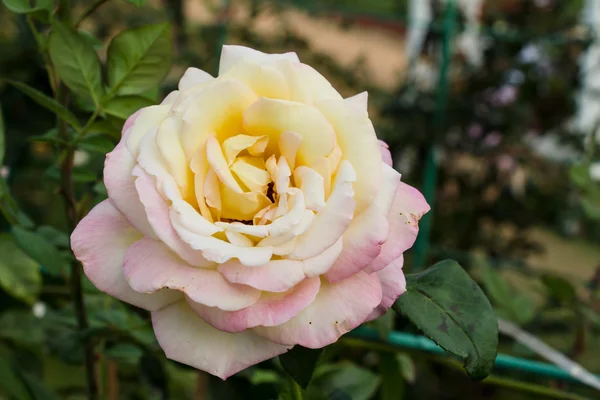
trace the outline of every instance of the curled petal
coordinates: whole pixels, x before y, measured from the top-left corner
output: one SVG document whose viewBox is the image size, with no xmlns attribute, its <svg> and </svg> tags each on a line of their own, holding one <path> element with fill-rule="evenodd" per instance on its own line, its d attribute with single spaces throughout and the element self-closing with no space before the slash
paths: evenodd
<svg viewBox="0 0 600 400">
<path fill-rule="evenodd" d="M 287 292 L 273 294 L 264 292 L 260 299 L 252 305 L 243 309 L 235 311 L 224 311 L 214 307 L 209 307 L 189 301 L 190 306 L 201 318 L 219 330 L 235 333 L 259 326 L 277 326 L 290 320 L 313 302 L 319 290 L 320 284 L 320 278 L 314 277 L 303 281 Z"/>
<path fill-rule="evenodd" d="M 355 207 L 354 194 L 352 187 L 352 183 L 356 177 L 354 170 L 348 161 L 343 161 L 340 167 L 336 180 L 336 185 L 324 208 L 317 215 L 314 222 L 306 232 L 298 237 L 293 252 L 288 255 L 288 258 L 295 259 L 305 259 L 314 257 L 333 245 L 345 232 L 353 217 Z"/>
<path fill-rule="evenodd" d="M 313 303 L 288 322 L 272 327 L 258 327 L 254 329 L 258 334 L 274 342 L 290 345 L 295 344 L 310 348 L 320 348 L 335 342 L 342 335 L 358 326 L 370 315 L 374 308 L 380 304 L 382 296 L 382 291 L 379 280 L 375 274 L 370 275 L 361 271 L 347 279 L 333 284 L 322 282 L 320 290 Z"/>
<path fill-rule="evenodd" d="M 370 265 L 365 270 L 368 272 L 375 272 L 385 267 L 407 250 L 414 244 L 418 233 L 418 221 L 430 208 L 423 196 L 418 190 L 402 182 L 400 182 L 389 216 L 390 225 L 390 229 L 387 241 L 383 245 L 380 253 Z"/>
<path fill-rule="evenodd" d="M 145 293 L 153 293 L 163 288 L 167 288 L 180 291 L 195 302 L 208 306 L 230 311 L 242 309 L 256 303 L 260 297 L 260 291 L 244 285 L 232 284 L 225 279 L 217 270 L 193 267 L 182 260 L 169 250 L 164 244 L 149 238 L 142 238 L 130 247 L 125 255 L 123 271 L 130 285 L 134 290 Z"/>
<path fill-rule="evenodd" d="M 381 153 L 382 159 L 388 166 L 393 166 L 393 162 L 389 147 L 387 143 L 381 140 L 379 140 L 380 149 Z"/>
<path fill-rule="evenodd" d="M 388 238 L 389 225 L 388 216 L 400 182 L 400 174 L 392 168 L 382 163 L 381 165 L 384 171 L 384 178 L 383 183 L 374 200 L 365 211 L 355 217 L 343 237 L 344 249 L 335 263 L 325 276 L 331 282 L 342 280 L 367 267 L 379 254 L 384 243 Z"/>
<path fill-rule="evenodd" d="M 365 112 L 367 111 L 368 103 L 368 92 L 364 91 L 351 97 L 344 99 L 345 103 L 352 106 L 352 107 L 356 107 L 359 110 Z"/>
<path fill-rule="evenodd" d="M 78 225 L 71 236 L 71 245 L 76 258 L 83 264 L 85 274 L 97 288 L 123 301 L 148 310 L 156 310 L 181 298 L 181 294 L 177 292 L 168 290 L 162 290 L 152 294 L 139 293 L 129 286 L 123 274 L 123 262 L 127 249 L 143 236 L 135 230 L 109 200 L 105 200 L 96 206 Z"/>
<path fill-rule="evenodd" d="M 224 332 L 214 328 L 197 316 L 185 302 L 179 302 L 152 313 L 152 323 L 158 342 L 168 358 L 208 372 L 221 378 L 225 379 L 243 369 L 288 351 L 293 346 L 287 346 L 276 344 L 257 335 L 251 330 L 233 334 Z"/>
<path fill-rule="evenodd" d="M 349 161 L 356 170 L 356 180 L 354 184 L 356 205 L 356 211 L 361 212 L 368 207 L 381 184 L 382 178 L 381 164 L 382 160 L 377 137 L 371 121 L 366 112 L 362 112 L 340 100 L 325 100 L 315 105 L 333 126 L 336 132 L 338 143 L 343 155 L 343 159 Z"/>
</svg>

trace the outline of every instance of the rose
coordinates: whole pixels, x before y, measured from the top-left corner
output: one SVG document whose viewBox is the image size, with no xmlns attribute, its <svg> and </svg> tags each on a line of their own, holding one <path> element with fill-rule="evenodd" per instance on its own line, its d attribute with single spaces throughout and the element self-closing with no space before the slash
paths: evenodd
<svg viewBox="0 0 600 400">
<path fill-rule="evenodd" d="M 217 375 L 223 379 L 248 366 L 285 352 L 296 344 L 317 349 L 336 341 L 341 335 L 386 311 L 405 288 L 402 253 L 413 245 L 418 230 L 417 221 L 430 208 L 418 191 L 400 181 L 400 176 L 391 166 L 391 157 L 386 145 L 378 141 L 368 116 L 366 92 L 344 100 L 320 73 L 299 61 L 295 53 L 269 55 L 244 47 L 224 46 L 217 79 L 198 69 L 188 69 L 179 83 L 179 90 L 170 93 L 160 105 L 143 108 L 126 121 L 120 143 L 107 157 L 103 176 L 110 197 L 95 207 L 80 223 L 72 235 L 72 248 L 94 286 L 120 299 L 151 311 L 154 332 L 167 357 Z"/>
</svg>

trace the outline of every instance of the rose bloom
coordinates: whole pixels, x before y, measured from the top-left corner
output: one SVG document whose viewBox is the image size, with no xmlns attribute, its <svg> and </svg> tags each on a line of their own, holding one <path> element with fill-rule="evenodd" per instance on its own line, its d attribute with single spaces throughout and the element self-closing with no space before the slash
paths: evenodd
<svg viewBox="0 0 600 400">
<path fill-rule="evenodd" d="M 141 109 L 126 121 L 120 143 L 106 158 L 104 178 L 109 198 L 95 207 L 80 223 L 71 237 L 73 251 L 91 282 L 101 291 L 151 312 L 153 329 L 168 358 L 184 363 L 225 379 L 244 368 L 288 351 L 295 345 L 321 349 L 355 327 L 384 313 L 404 290 L 403 254 L 416 240 L 419 218 L 430 209 L 419 191 L 401 182 L 400 175 L 392 168 L 389 149 L 378 141 L 367 111 L 367 93 L 344 99 L 313 67 L 300 63 L 295 53 L 267 54 L 243 47 L 224 46 L 217 79 L 194 67 L 187 70 L 175 90 L 161 104 Z"/>
</svg>

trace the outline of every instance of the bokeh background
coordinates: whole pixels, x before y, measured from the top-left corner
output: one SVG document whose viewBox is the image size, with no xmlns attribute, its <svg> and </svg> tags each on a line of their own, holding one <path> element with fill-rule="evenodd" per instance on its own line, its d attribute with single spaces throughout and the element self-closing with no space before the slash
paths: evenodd
<svg viewBox="0 0 600 400">
<path fill-rule="evenodd" d="M 163 86 L 146 94 L 149 105 L 174 88 L 187 66 L 197 66 L 215 75 L 222 44 L 241 44 L 267 52 L 296 51 L 302 61 L 315 67 L 345 96 L 369 90 L 369 112 L 380 138 L 388 142 L 402 179 L 423 190 L 433 209 L 421 222 L 421 235 L 406 259 L 405 270 L 412 273 L 446 257 L 456 259 L 484 289 L 499 316 L 533 335 L 593 373 L 600 373 L 600 109 L 600 0 L 140 0 L 113 0 L 104 2 L 81 26 L 102 57 L 108 40 L 123 28 L 153 22 L 171 21 L 175 63 Z M 427 353 L 408 343 L 398 347 L 383 340 L 391 331 L 419 335 L 403 318 L 388 314 L 368 326 L 382 340 L 367 340 L 365 335 L 348 336 L 327 350 L 309 390 L 314 399 L 479 399 L 600 398 L 600 392 L 571 380 L 509 365 L 481 383 L 471 382 L 453 359 L 444 355 Z M 70 306 L 64 271 L 50 271 L 27 259 L 29 267 L 11 271 L 6 260 L 15 254 L 0 240 L 0 398 L 13 399 L 6 386 L 14 369 L 32 383 L 23 399 L 85 398 L 81 345 Z M 224 382 L 167 360 L 157 351 L 147 315 L 100 294 L 86 282 L 86 300 L 93 328 L 104 333 L 97 344 L 103 399 L 276 399 L 283 377 L 277 362 L 265 362 Z M 1 173 L 20 208 L 66 253 L 68 244 L 62 200 L 57 193 L 58 170 L 53 165 L 54 147 L 48 138 L 56 122 L 53 115 L 4 81 L 20 80 L 50 95 L 51 91 L 43 64 L 25 18 L 0 6 L 0 102 L 6 128 L 6 154 Z M 92 205 L 107 196 L 100 179 L 104 156 L 115 145 L 117 137 L 99 135 L 77 152 L 74 176 L 78 190 L 94 193 L 83 200 Z M 500 353 L 528 360 L 543 360 L 544 354 L 502 332 Z M 94 0 L 73 1 L 73 14 L 82 13 Z M 9 230 L 9 223 L 0 216 L 0 229 Z"/>
</svg>

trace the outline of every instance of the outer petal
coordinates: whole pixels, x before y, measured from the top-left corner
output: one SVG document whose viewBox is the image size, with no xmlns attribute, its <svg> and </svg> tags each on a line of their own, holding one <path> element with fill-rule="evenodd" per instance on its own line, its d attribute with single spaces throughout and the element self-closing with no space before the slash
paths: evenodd
<svg viewBox="0 0 600 400">
<path fill-rule="evenodd" d="M 249 268 L 244 265 L 237 260 L 232 260 L 224 264 L 219 265 L 218 270 L 224 275 L 226 279 L 233 283 L 241 283 L 262 290 L 273 292 L 283 292 L 293 287 L 304 279 L 321 275 L 327 271 L 332 265 L 342 250 L 342 242 L 340 238 L 338 242 L 315 257 L 304 260 L 292 260 L 288 259 L 276 260 L 272 260 L 263 265 Z"/>
<path fill-rule="evenodd" d="M 318 213 L 316 219 L 310 227 L 307 232 L 297 237 L 296 247 L 288 256 L 288 258 L 301 260 L 314 257 L 333 245 L 343 234 L 352 220 L 356 203 L 353 198 L 354 194 L 351 184 L 354 180 L 356 176 L 353 167 L 345 160 L 341 165 L 336 180 L 336 186 L 322 211 Z"/>
<path fill-rule="evenodd" d="M 126 139 L 125 136 L 111 153 L 107 154 L 104 169 L 104 182 L 107 189 L 108 195 L 116 207 L 134 227 L 148 237 L 157 237 L 149 223 L 135 186 L 135 176 L 133 176 L 132 171 L 136 164 L 133 158 L 124 143 Z"/>
<path fill-rule="evenodd" d="M 235 334 L 223 332 L 214 328 L 197 316 L 185 302 L 178 302 L 168 307 L 152 313 L 152 323 L 158 341 L 168 358 L 208 372 L 221 378 L 225 379 L 243 369 L 288 351 L 293 346 L 283 346 L 267 340 L 257 335 L 251 330 Z"/>
<path fill-rule="evenodd" d="M 391 307 L 398 297 L 406 291 L 406 281 L 402 269 L 404 261 L 403 256 L 400 256 L 383 269 L 377 272 L 376 274 L 380 281 L 382 289 L 382 301 L 368 318 L 370 320 L 377 318 L 382 315 Z"/>
<path fill-rule="evenodd" d="M 343 100 L 350 105 L 364 112 L 367 112 L 368 104 L 368 92 L 365 91 Z"/>
<path fill-rule="evenodd" d="M 389 147 L 387 143 L 381 140 L 379 140 L 380 149 L 381 153 L 382 159 L 387 165 L 392 166 L 393 166 L 393 162 L 391 154 L 389 150 Z"/>
<path fill-rule="evenodd" d="M 343 100 L 334 100 L 330 99 L 316 103 L 315 105 L 331 123 L 336 131 L 338 143 L 342 151 L 343 159 L 349 161 L 355 169 L 357 177 L 354 184 L 356 205 L 356 212 L 363 212 L 373 199 L 381 183 L 382 177 L 381 163 L 382 159 L 377 138 L 372 124 L 366 112 L 362 112 L 355 107 L 347 105 Z"/>
<path fill-rule="evenodd" d="M 399 185 L 389 216 L 390 224 L 390 230 L 387 241 L 383 245 L 380 253 L 371 264 L 364 270 L 368 272 L 374 272 L 384 268 L 414 244 L 418 233 L 418 222 L 423 215 L 430 210 L 430 208 L 423 196 L 418 190 L 402 182 Z"/>
<path fill-rule="evenodd" d="M 261 298 L 254 304 L 246 308 L 235 311 L 223 311 L 214 307 L 209 307 L 192 302 L 188 302 L 191 308 L 203 319 L 217 329 L 227 332 L 235 333 L 259 326 L 277 326 L 290 320 L 313 302 L 319 290 L 320 284 L 320 277 L 314 277 L 303 281 L 287 292 L 274 294 L 264 292 Z"/>
<path fill-rule="evenodd" d="M 97 288 L 123 301 L 148 310 L 156 310 L 181 298 L 181 294 L 168 290 L 163 290 L 151 295 L 136 292 L 128 285 L 123 274 L 123 260 L 126 250 L 141 237 L 140 233 L 134 229 L 109 200 L 105 200 L 96 206 L 78 225 L 71 236 L 71 246 L 76 257 L 83 265 L 85 274 Z"/>
<path fill-rule="evenodd" d="M 278 326 L 270 327 L 258 327 L 253 329 L 262 336 L 275 342 L 289 345 L 297 344 L 310 348 L 320 348 L 335 342 L 340 336 L 361 324 L 371 313 L 376 306 L 380 304 L 382 296 L 381 286 L 379 280 L 375 274 L 370 275 L 360 271 L 355 275 L 343 281 L 332 284 L 322 283 L 321 288 L 314 302 L 291 320 Z"/>
<path fill-rule="evenodd" d="M 125 255 L 123 271 L 131 287 L 138 292 L 152 293 L 163 288 L 178 290 L 184 293 L 195 302 L 225 310 L 238 310 L 256 303 L 260 297 L 260 291 L 244 285 L 231 284 L 216 270 L 192 267 L 173 253 L 162 243 L 153 239 L 143 238 L 130 247 Z"/>
<path fill-rule="evenodd" d="M 356 216 L 344 234 L 344 249 L 330 270 L 325 275 L 329 282 L 334 282 L 342 280 L 365 268 L 379 255 L 382 245 L 388 238 L 389 225 L 388 216 L 400 182 L 400 174 L 392 168 L 382 163 L 384 174 L 384 181 L 374 200 L 364 212 Z"/>
<path fill-rule="evenodd" d="M 190 67 L 185 72 L 179 82 L 178 87 L 179 91 L 184 91 L 196 85 L 212 81 L 214 78 L 208 73 L 200 69 L 196 68 Z"/>
<path fill-rule="evenodd" d="M 201 252 L 192 250 L 178 235 L 173 227 L 169 213 L 169 205 L 161 196 L 157 190 L 153 178 L 140 168 L 136 167 L 134 172 L 138 177 L 135 183 L 139 196 L 142 201 L 148 220 L 156 233 L 159 239 L 186 261 L 193 266 L 205 267 L 211 264 L 203 257 Z"/>
<path fill-rule="evenodd" d="M 268 54 L 247 47 L 235 45 L 225 45 L 222 50 L 219 68 L 219 76 L 221 76 L 231 68 L 238 62 L 245 59 L 246 60 L 253 61 L 259 64 L 274 62 L 278 60 L 288 60 L 294 62 L 299 62 L 298 56 L 294 52 L 290 52 L 281 54 Z"/>
</svg>

